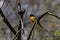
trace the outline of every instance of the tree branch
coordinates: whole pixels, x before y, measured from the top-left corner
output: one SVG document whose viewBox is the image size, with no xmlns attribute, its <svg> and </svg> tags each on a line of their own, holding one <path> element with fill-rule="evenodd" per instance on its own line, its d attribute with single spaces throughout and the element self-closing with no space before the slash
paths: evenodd
<svg viewBox="0 0 60 40">
<path fill-rule="evenodd" d="M 60 19 L 60 17 L 59 17 L 48 12 L 46 12 L 40 16 L 37 20 L 37 22 L 42 28 L 42 26 L 39 21 L 42 19 L 40 18 L 42 18 L 47 14 L 57 18 L 58 19 Z"/>
<path fill-rule="evenodd" d="M 36 24 L 36 22 L 35 22 L 28 36 L 28 39 L 26 40 L 30 40 L 30 38 L 34 29 L 34 28 Z"/>
<path fill-rule="evenodd" d="M 16 32 L 14 28 L 12 27 L 7 19 L 4 15 L 1 9 L 0 8 L 0 13 L 4 20 L 3 20 L 7 25 L 9 28 L 13 33 L 14 34 L 16 34 Z"/>
</svg>

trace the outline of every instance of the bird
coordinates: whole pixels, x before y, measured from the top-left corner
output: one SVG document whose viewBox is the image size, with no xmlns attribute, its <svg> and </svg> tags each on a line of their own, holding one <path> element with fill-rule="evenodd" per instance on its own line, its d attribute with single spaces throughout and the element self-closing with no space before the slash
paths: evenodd
<svg viewBox="0 0 60 40">
<path fill-rule="evenodd" d="M 36 24 L 40 26 L 42 28 L 43 28 L 41 24 L 38 22 L 37 22 L 37 18 L 32 14 L 30 14 L 30 20 L 33 24 L 34 23 L 36 22 Z"/>
<path fill-rule="evenodd" d="M 30 14 L 30 21 L 33 23 L 35 23 L 36 19 L 36 17 L 32 14 Z"/>
</svg>

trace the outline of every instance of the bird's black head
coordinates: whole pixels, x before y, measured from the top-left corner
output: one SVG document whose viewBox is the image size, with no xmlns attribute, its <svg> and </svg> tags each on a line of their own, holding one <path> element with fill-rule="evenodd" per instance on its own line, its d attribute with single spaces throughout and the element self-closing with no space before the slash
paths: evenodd
<svg viewBox="0 0 60 40">
<path fill-rule="evenodd" d="M 32 14 L 30 14 L 30 16 L 35 16 Z"/>
</svg>

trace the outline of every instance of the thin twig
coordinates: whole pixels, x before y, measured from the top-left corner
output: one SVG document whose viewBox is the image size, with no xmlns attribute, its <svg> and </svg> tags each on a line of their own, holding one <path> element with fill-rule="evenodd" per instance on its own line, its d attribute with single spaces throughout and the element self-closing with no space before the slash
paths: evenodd
<svg viewBox="0 0 60 40">
<path fill-rule="evenodd" d="M 60 19 L 60 17 L 56 16 L 57 15 L 49 14 L 49 13 L 47 14 L 55 17 L 58 19 Z"/>
<path fill-rule="evenodd" d="M 12 39 L 13 40 L 17 37 L 18 33 L 23 29 L 19 29 L 16 34 Z"/>
<path fill-rule="evenodd" d="M 34 29 L 36 23 L 36 21 L 32 27 L 31 31 L 30 32 L 27 40 L 30 40 L 31 35 Z"/>
<path fill-rule="evenodd" d="M 5 0 L 4 1 L 1 7 L 2 8 L 4 4 Z"/>
<path fill-rule="evenodd" d="M 46 14 L 56 17 L 58 19 L 60 19 L 60 17 L 59 17 L 48 12 L 46 12 L 40 16 L 37 20 L 37 23 L 42 26 L 39 21 L 42 19 L 40 18 L 43 18 Z"/>
<path fill-rule="evenodd" d="M 4 11 L 8 5 L 8 3 L 7 3 L 3 10 Z M 3 7 L 4 3 L 3 4 L 1 8 Z"/>
<path fill-rule="evenodd" d="M 37 20 L 32 27 L 32 28 L 30 32 L 27 40 L 30 40 L 30 38 L 34 29 L 35 25 L 38 24 L 39 24 L 40 27 L 43 28 L 41 24 L 39 23 L 37 23 Z"/>
</svg>

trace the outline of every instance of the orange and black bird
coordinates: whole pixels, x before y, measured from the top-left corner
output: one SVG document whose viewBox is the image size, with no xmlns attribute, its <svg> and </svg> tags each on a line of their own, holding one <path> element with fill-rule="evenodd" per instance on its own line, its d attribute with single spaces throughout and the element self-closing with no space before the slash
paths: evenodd
<svg viewBox="0 0 60 40">
<path fill-rule="evenodd" d="M 35 22 L 42 28 L 43 28 L 41 24 L 38 22 L 37 23 L 37 18 L 32 14 L 30 14 L 30 20 L 32 23 L 36 23 Z"/>
<path fill-rule="evenodd" d="M 30 21 L 33 23 L 37 22 L 36 21 L 36 17 L 32 14 L 30 14 Z"/>
</svg>

